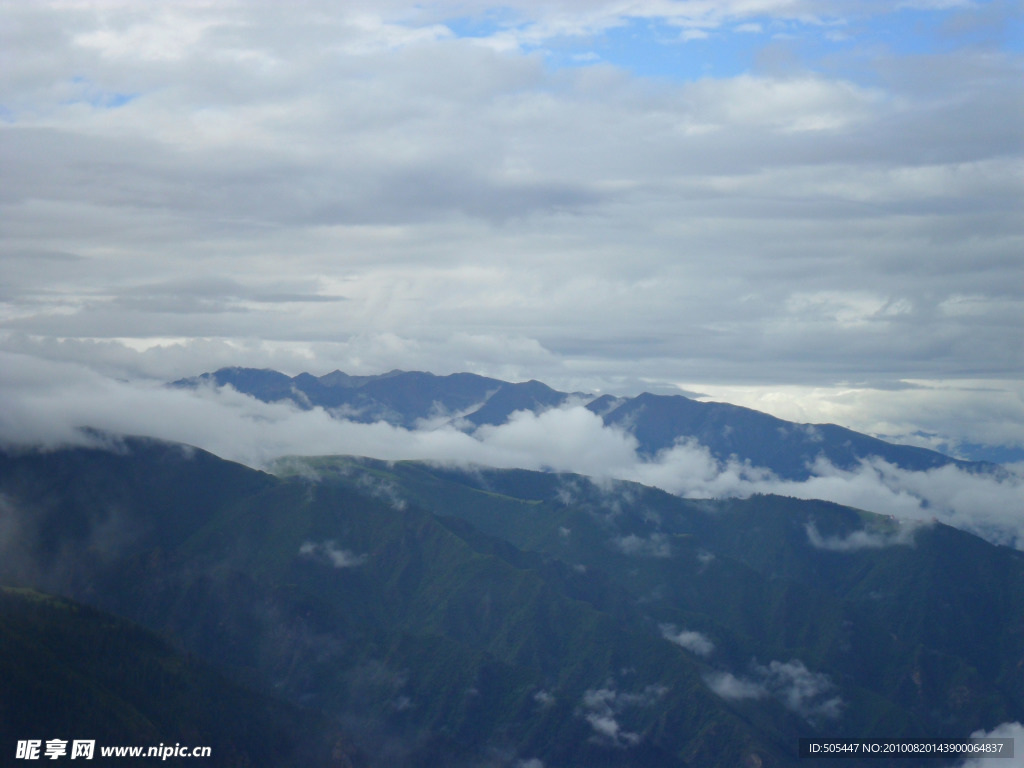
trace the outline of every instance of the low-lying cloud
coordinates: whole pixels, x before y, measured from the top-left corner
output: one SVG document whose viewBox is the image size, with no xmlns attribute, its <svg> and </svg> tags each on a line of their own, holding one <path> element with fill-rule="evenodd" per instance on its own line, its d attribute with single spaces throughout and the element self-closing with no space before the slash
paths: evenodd
<svg viewBox="0 0 1024 768">
<path fill-rule="evenodd" d="M 687 650 L 700 656 L 709 656 L 715 649 L 714 643 L 706 636 L 699 632 L 685 629 L 679 630 L 673 625 L 664 623 L 660 627 L 663 638 Z"/>
<path fill-rule="evenodd" d="M 790 710 L 810 720 L 839 718 L 844 706 L 842 699 L 837 695 L 837 688 L 826 674 L 811 672 L 800 659 L 787 662 L 772 661 L 766 666 L 755 666 L 755 671 L 764 681 L 769 690 Z"/>
<path fill-rule="evenodd" d="M 815 548 L 831 551 L 850 552 L 865 549 L 878 549 L 896 545 L 902 545 L 909 546 L 913 545 L 913 536 L 921 524 L 909 523 L 900 525 L 894 533 L 884 533 L 875 531 L 863 530 L 855 531 L 845 536 L 823 536 L 812 521 L 804 526 L 809 542 Z"/>
<path fill-rule="evenodd" d="M 761 683 L 748 679 L 739 677 L 728 672 L 716 672 L 706 675 L 705 681 L 711 690 L 721 698 L 731 701 L 739 701 L 747 699 L 755 699 L 766 698 L 769 694 L 767 688 Z"/>
<path fill-rule="evenodd" d="M 449 425 L 411 431 L 382 422 L 366 424 L 336 419 L 322 409 L 302 410 L 288 403 L 264 403 L 229 388 L 172 389 L 156 383 L 119 381 L 101 376 L 87 367 L 0 352 L 0 444 L 53 446 L 93 444 L 97 438 L 84 427 L 120 434 L 144 435 L 194 445 L 228 459 L 263 468 L 282 455 L 354 454 L 388 460 L 405 459 L 580 473 L 594 477 L 635 481 L 690 498 L 745 497 L 755 493 L 773 493 L 807 499 L 823 499 L 892 516 L 900 521 L 945 523 L 975 533 L 993 542 L 1024 549 L 1024 478 L 1017 474 L 973 474 L 951 465 L 926 471 L 907 471 L 879 459 L 864 460 L 856 469 L 840 469 L 820 459 L 813 467 L 814 476 L 805 481 L 782 480 L 766 469 L 735 461 L 718 462 L 704 446 L 686 440 L 648 460 L 640 456 L 636 439 L 625 430 L 605 426 L 600 418 L 578 404 L 541 413 L 516 412 L 505 425 L 481 427 L 471 434 Z M 628 537 L 618 543 L 620 551 L 649 556 L 668 556 L 668 542 Z M 864 535 L 840 541 L 821 538 L 817 545 L 835 549 L 905 542 Z"/>
<path fill-rule="evenodd" d="M 738 676 L 726 671 L 713 672 L 705 676 L 705 681 L 714 693 L 722 698 L 735 701 L 773 697 L 789 710 L 810 721 L 839 718 L 845 705 L 838 693 L 838 689 L 827 674 L 810 671 L 802 661 L 794 659 L 787 662 L 773 660 L 768 665 L 752 664 L 749 675 Z"/>
<path fill-rule="evenodd" d="M 979 757 L 969 758 L 960 764 L 958 768 L 989 768 L 993 765 L 998 765 L 1002 768 L 1024 768 L 1024 749 L 1019 745 L 1024 745 L 1024 725 L 1018 722 L 1001 724 L 990 731 L 980 730 L 971 733 L 971 739 L 989 738 L 994 739 L 1014 739 L 1014 752 L 1012 758 L 1000 758 L 997 763 L 993 763 L 993 758 Z"/>
<path fill-rule="evenodd" d="M 665 535 L 658 533 L 654 533 L 647 537 L 641 537 L 634 534 L 616 538 L 612 540 L 613 546 L 626 555 L 644 557 L 666 558 L 671 556 L 671 547 Z"/>
<path fill-rule="evenodd" d="M 322 542 L 305 542 L 300 546 L 299 555 L 331 566 L 335 568 L 352 568 L 363 564 L 366 560 L 366 555 L 358 555 L 346 549 L 339 548 L 334 540 L 330 540 Z"/>
<path fill-rule="evenodd" d="M 622 748 L 634 746 L 642 740 L 639 734 L 625 730 L 618 719 L 627 709 L 651 707 L 669 691 L 667 687 L 659 685 L 650 685 L 636 693 L 620 692 L 610 681 L 604 687 L 597 689 L 589 689 L 584 693 L 581 704 L 582 714 L 594 731 L 594 741 L 609 746 Z"/>
</svg>

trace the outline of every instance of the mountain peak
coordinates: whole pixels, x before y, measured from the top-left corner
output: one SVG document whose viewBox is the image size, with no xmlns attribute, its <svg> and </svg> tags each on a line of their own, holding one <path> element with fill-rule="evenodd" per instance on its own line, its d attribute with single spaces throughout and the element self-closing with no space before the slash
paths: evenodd
<svg viewBox="0 0 1024 768">
<path fill-rule="evenodd" d="M 824 459 L 843 471 L 856 468 L 862 461 L 876 457 L 904 469 L 922 471 L 950 464 L 966 468 L 987 469 L 991 466 L 960 461 L 927 449 L 890 443 L 835 425 L 797 424 L 745 407 L 718 402 L 704 402 L 679 394 L 642 393 L 634 397 L 592 396 L 558 391 L 536 379 L 515 383 L 467 373 L 439 376 L 428 372 L 395 370 L 379 375 L 353 376 L 337 370 L 319 377 L 306 373 L 293 377 L 271 370 L 233 367 L 174 383 L 178 386 L 193 386 L 211 381 L 218 386 L 227 385 L 266 402 L 289 401 L 304 409 L 320 407 L 354 421 L 369 423 L 382 421 L 409 429 L 445 418 L 459 428 L 503 425 L 517 410 L 539 413 L 552 408 L 568 407 L 579 397 L 593 398 L 586 407 L 601 418 L 605 425 L 626 430 L 636 438 L 640 453 L 649 458 L 684 441 L 694 441 L 705 447 L 713 458 L 722 464 L 734 459 L 765 469 L 782 479 L 807 480 L 817 459 Z"/>
</svg>

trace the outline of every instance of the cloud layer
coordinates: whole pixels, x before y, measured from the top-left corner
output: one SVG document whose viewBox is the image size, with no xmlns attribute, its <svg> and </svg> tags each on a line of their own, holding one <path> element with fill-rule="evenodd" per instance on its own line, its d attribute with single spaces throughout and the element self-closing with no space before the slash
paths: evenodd
<svg viewBox="0 0 1024 768">
<path fill-rule="evenodd" d="M 840 716 L 845 705 L 835 685 L 826 674 L 811 672 L 801 660 L 795 659 L 786 662 L 774 660 L 767 665 L 752 663 L 749 675 L 739 676 L 723 671 L 709 673 L 704 680 L 715 694 L 727 700 L 762 699 L 770 696 L 775 698 L 786 708 L 810 721 L 834 720 Z"/>
<path fill-rule="evenodd" d="M 140 434 L 187 443 L 253 466 L 264 466 L 281 455 L 354 454 L 390 460 L 406 459 L 575 472 L 597 477 L 632 480 L 694 498 L 742 496 L 760 492 L 824 499 L 896 517 L 905 523 L 904 532 L 889 540 L 827 540 L 808 532 L 809 544 L 837 549 L 909 542 L 914 523 L 936 520 L 968 530 L 995 542 L 1024 549 L 1024 478 L 1009 472 L 1001 476 L 971 474 L 950 466 L 923 472 L 905 471 L 879 460 L 866 461 L 856 470 L 841 470 L 820 461 L 814 468 L 816 475 L 805 482 L 782 481 L 763 468 L 717 461 L 700 445 L 683 442 L 649 460 L 638 456 L 636 440 L 628 433 L 608 426 L 581 405 L 539 413 L 516 412 L 504 426 L 485 426 L 470 434 L 448 426 L 410 431 L 384 423 L 364 424 L 335 419 L 321 409 L 303 411 L 286 403 L 266 404 L 228 388 L 187 390 L 109 379 L 80 366 L 0 353 L 0 390 L 5 396 L 0 414 L 0 443 L 27 445 L 83 444 L 92 439 L 80 429 L 89 427 L 119 434 Z M 671 557 L 672 550 L 666 539 L 630 537 L 615 542 L 620 551 L 639 557 Z M 387 486 L 369 489 L 393 505 L 402 503 Z"/>
<path fill-rule="evenodd" d="M 397 367 L 542 379 L 563 389 L 748 386 L 766 410 L 781 392 L 782 407 L 840 411 L 844 424 L 1024 447 L 1024 407 L 1020 398 L 1024 229 L 1020 215 L 1024 173 L 1021 51 L 1009 38 L 1021 12 L 1009 3 L 707 2 L 700 0 L 601 2 L 305 2 L 293 8 L 255 0 L 234 3 L 32 2 L 0 1 L 5 67 L 0 86 L 0 217 L 0 348 L 62 360 L 78 360 L 115 375 L 177 378 L 228 364 L 269 365 L 289 371 L 373 373 Z M 785 397 L 786 387 L 815 387 L 816 398 Z M 901 389 L 898 405 L 883 395 L 909 380 L 925 387 Z"/>
</svg>

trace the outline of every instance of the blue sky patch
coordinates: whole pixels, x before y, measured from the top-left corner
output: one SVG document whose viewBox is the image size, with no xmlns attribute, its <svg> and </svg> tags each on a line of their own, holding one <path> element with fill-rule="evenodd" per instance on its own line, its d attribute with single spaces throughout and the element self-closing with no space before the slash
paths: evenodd
<svg viewBox="0 0 1024 768">
<path fill-rule="evenodd" d="M 561 68 L 607 63 L 642 77 L 686 81 L 707 77 L 724 78 L 760 70 L 822 71 L 859 81 L 872 80 L 870 61 L 884 55 L 904 56 L 943 54 L 967 47 L 1019 51 L 1024 43 L 1024 14 L 1014 4 L 998 1 L 956 8 L 938 9 L 894 8 L 883 13 L 814 20 L 798 20 L 773 17 L 747 17 L 714 25 L 683 27 L 658 19 L 629 19 L 596 35 L 550 37 L 526 48 L 544 52 L 550 67 Z M 502 8 L 478 17 L 464 17 L 445 22 L 458 38 L 486 38 L 522 23 L 511 11 Z"/>
<path fill-rule="evenodd" d="M 85 103 L 93 107 L 103 109 L 114 109 L 122 107 L 134 101 L 141 94 L 135 93 L 125 93 L 101 88 L 87 78 L 80 76 L 76 76 L 70 80 L 76 86 L 77 94 L 71 98 L 65 100 L 65 104 Z"/>
</svg>

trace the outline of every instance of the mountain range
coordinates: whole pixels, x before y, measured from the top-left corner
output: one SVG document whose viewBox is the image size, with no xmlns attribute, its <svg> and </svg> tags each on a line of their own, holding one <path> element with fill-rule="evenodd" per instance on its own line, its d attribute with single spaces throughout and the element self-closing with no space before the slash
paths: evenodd
<svg viewBox="0 0 1024 768">
<path fill-rule="evenodd" d="M 757 494 L 747 499 L 688 500 L 645 486 L 562 473 L 463 467 L 338 456 L 281 458 L 267 473 L 226 461 L 196 448 L 143 438 L 108 436 L 103 447 L 0 451 L 0 636 L 10 680 L 0 711 L 0 748 L 13 755 L 13 739 L 57 737 L 210 744 L 217 765 L 594 767 L 598 766 L 814 766 L 796 756 L 798 738 L 958 738 L 1024 719 L 1024 554 L 940 524 L 910 523 L 826 502 Z M 546 389 L 511 386 L 505 403 L 545 397 Z M 398 373 L 375 382 L 392 393 L 412 390 Z M 430 415 L 437 395 L 406 396 Z M 44 719 L 56 699 L 63 718 Z M 651 405 L 636 397 L 616 407 Z M 902 766 L 942 763 L 899 759 Z"/>
<path fill-rule="evenodd" d="M 538 381 L 512 383 L 468 373 L 440 376 L 423 372 L 394 371 L 376 376 L 351 376 L 338 371 L 318 377 L 305 373 L 292 377 L 276 371 L 233 367 L 174 382 L 175 387 L 227 386 L 265 402 L 289 402 L 302 409 L 322 408 L 335 417 L 365 423 L 381 421 L 409 429 L 449 424 L 468 431 L 487 425 L 504 425 L 517 410 L 537 413 L 572 403 L 582 405 L 600 417 L 606 426 L 623 429 L 635 438 L 639 455 L 649 458 L 684 441 L 694 441 L 707 449 L 718 463 L 734 460 L 768 470 L 780 479 L 802 481 L 812 475 L 814 462 L 824 459 L 839 470 L 854 470 L 861 461 L 874 457 L 905 470 L 924 471 L 951 464 L 972 471 L 992 471 L 992 464 L 959 460 L 925 448 L 890 443 L 837 425 L 793 423 L 752 409 L 725 403 L 699 401 L 680 395 L 641 394 L 635 397 L 559 392 Z"/>
</svg>

